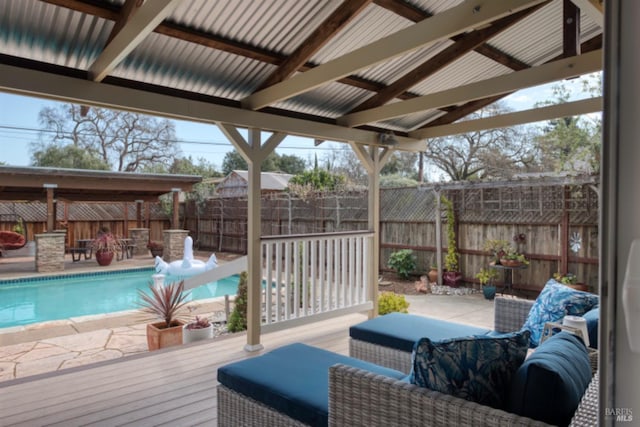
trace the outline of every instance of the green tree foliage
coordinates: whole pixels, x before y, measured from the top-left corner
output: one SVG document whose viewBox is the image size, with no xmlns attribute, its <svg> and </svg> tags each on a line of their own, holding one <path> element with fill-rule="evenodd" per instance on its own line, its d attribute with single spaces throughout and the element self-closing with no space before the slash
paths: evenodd
<svg viewBox="0 0 640 427">
<path fill-rule="evenodd" d="M 169 165 L 159 164 L 144 168 L 144 172 L 153 173 L 166 173 L 173 174 L 196 175 L 202 176 L 204 178 L 222 177 L 223 175 L 214 165 L 203 158 L 198 158 L 196 162 L 191 156 L 187 157 L 177 158 Z"/>
<path fill-rule="evenodd" d="M 542 133 L 536 140 L 540 150 L 542 162 L 548 170 L 583 173 L 597 173 L 599 169 L 602 134 L 601 114 L 566 117 L 546 122 L 541 129 Z M 553 93 L 554 99 L 537 104 L 543 106 L 564 103 L 570 101 L 574 90 L 569 85 L 581 83 L 583 92 L 589 92 L 595 96 L 601 95 L 601 81 L 598 74 L 574 83 L 563 82 L 553 86 Z"/>
<path fill-rule="evenodd" d="M 44 140 L 33 150 L 44 152 L 50 146 L 62 147 L 69 145 L 85 151 L 92 157 L 96 157 L 109 166 L 111 170 L 132 172 L 141 170 L 147 166 L 160 163 L 170 164 L 179 152 L 176 137 L 174 124 L 169 120 L 128 112 L 91 107 L 86 115 L 82 115 L 80 105 L 64 104 L 57 108 L 45 107 L 39 112 L 39 121 L 42 127 Z"/>
<path fill-rule="evenodd" d="M 295 185 L 300 186 L 307 186 L 316 191 L 334 191 L 340 189 L 345 183 L 345 176 L 333 174 L 323 169 L 315 169 L 313 170 L 304 172 L 291 178 L 289 182 L 289 186 Z"/>
<path fill-rule="evenodd" d="M 95 154 L 73 145 L 64 145 L 60 146 L 54 145 L 45 145 L 38 148 L 34 147 L 31 154 L 32 156 L 31 162 L 33 166 L 44 167 L 52 167 L 78 169 L 103 170 L 110 170 L 110 166 Z"/>
<path fill-rule="evenodd" d="M 295 175 L 304 171 L 306 163 L 303 158 L 293 155 L 281 155 L 273 152 L 266 157 L 261 166 L 261 172 L 281 172 Z M 236 151 L 231 151 L 226 153 L 222 163 L 222 171 L 225 176 L 235 170 L 248 170 L 248 165 L 245 159 Z"/>
<path fill-rule="evenodd" d="M 235 300 L 235 306 L 229 318 L 227 326 L 228 331 L 233 333 L 243 331 L 247 329 L 247 312 L 248 290 L 248 273 L 244 270 L 240 275 L 237 294 Z"/>
</svg>

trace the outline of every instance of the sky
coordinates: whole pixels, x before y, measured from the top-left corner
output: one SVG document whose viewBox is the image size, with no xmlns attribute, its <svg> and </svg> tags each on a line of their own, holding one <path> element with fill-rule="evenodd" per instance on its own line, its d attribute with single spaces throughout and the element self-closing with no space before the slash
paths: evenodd
<svg viewBox="0 0 640 427">
<path fill-rule="evenodd" d="M 46 106 L 55 106 L 61 104 L 54 101 L 5 93 L 0 93 L 0 161 L 12 166 L 29 166 L 31 161 L 30 150 L 31 143 L 39 141 L 39 133 L 38 112 Z M 220 169 L 225 155 L 229 151 L 233 150 L 233 147 L 215 125 L 174 120 L 176 127 L 176 133 L 183 156 L 190 156 L 195 160 L 203 158 Z M 320 160 L 328 150 L 342 146 L 338 143 L 325 143 L 315 148 L 313 139 L 292 136 L 288 136 L 275 151 L 279 154 L 296 155 L 311 163 L 315 154 Z M 552 85 L 545 85 L 519 91 L 504 99 L 508 106 L 516 111 L 532 108 L 536 102 L 553 99 Z M 578 79 L 567 81 L 576 99 L 587 96 L 581 93 L 581 86 Z"/>
</svg>

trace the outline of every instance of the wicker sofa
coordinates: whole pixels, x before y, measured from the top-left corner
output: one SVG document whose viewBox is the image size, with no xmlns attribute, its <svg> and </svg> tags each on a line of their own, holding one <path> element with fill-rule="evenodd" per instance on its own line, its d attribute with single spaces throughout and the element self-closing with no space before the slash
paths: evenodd
<svg viewBox="0 0 640 427">
<path fill-rule="evenodd" d="M 353 366 L 363 362 L 352 363 L 353 357 L 346 363 L 328 364 L 328 391 L 320 388 L 317 393 L 328 393 L 327 419 L 329 426 L 546 426 L 542 422 L 410 384 L 405 380 L 374 372 L 366 367 Z M 293 426 L 310 425 L 276 409 L 268 403 L 257 400 L 221 383 L 218 387 L 218 425 Z M 495 327 L 499 331 L 512 331 L 520 328 L 531 306 L 531 301 L 497 298 L 496 302 Z M 578 426 L 597 425 L 597 375 L 594 375 L 571 424 Z M 382 361 L 384 366 L 403 366 L 410 354 L 379 349 L 372 349 L 368 344 L 361 348 L 357 342 L 351 345 L 357 354 L 370 362 L 374 360 Z M 264 363 L 259 363 L 260 369 L 270 370 L 269 362 L 267 358 Z M 597 362 L 595 353 L 589 355 L 593 370 Z M 254 371 L 253 376 L 244 377 L 249 381 L 262 373 Z M 291 361 L 279 363 L 289 369 Z M 300 397 L 287 390 L 293 400 Z M 309 387 L 313 387 L 314 380 L 309 380 Z"/>
<path fill-rule="evenodd" d="M 389 346 L 376 344 L 371 342 L 350 338 L 349 345 L 349 356 L 362 360 L 408 373 L 411 369 L 411 351 L 403 351 Z M 513 332 L 521 329 L 535 301 L 522 299 L 497 297 L 494 301 L 494 332 L 501 333 Z M 590 355 L 593 370 L 597 369 L 597 351 L 591 350 Z M 416 331 L 416 337 L 420 337 L 420 332 Z M 465 331 L 465 325 L 457 325 L 463 327 L 462 331 Z M 453 335 L 450 337 L 461 336 L 459 335 Z"/>
</svg>

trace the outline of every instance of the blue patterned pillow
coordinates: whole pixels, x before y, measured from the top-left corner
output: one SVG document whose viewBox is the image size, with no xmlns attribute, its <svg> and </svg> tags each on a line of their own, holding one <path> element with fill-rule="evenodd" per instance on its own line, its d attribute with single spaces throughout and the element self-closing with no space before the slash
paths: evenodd
<svg viewBox="0 0 640 427">
<path fill-rule="evenodd" d="M 578 291 L 562 284 L 551 278 L 545 286 L 533 305 L 523 326 L 523 328 L 531 331 L 530 347 L 534 348 L 538 346 L 540 341 L 543 329 L 546 322 L 556 322 L 561 320 L 567 315 L 581 316 L 590 310 L 599 303 L 599 299 L 597 295 L 586 292 Z"/>
<path fill-rule="evenodd" d="M 416 385 L 496 408 L 505 408 L 506 396 L 512 377 L 525 359 L 528 347 L 530 333 L 526 329 L 519 332 L 506 334 L 497 337 L 475 336 L 451 339 L 435 342 L 423 337 L 414 345 L 411 382 Z"/>
</svg>

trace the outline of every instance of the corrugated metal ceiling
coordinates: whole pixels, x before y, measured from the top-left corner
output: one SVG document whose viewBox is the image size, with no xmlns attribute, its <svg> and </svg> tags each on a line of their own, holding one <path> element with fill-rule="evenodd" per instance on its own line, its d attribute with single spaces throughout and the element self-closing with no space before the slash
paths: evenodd
<svg viewBox="0 0 640 427">
<path fill-rule="evenodd" d="M 262 1 L 244 0 L 232 1 L 190 0 L 181 2 L 164 21 L 173 26 L 216 38 L 270 55 L 276 62 L 295 51 L 341 4 L 341 0 L 266 0 Z M 151 33 L 111 72 L 111 76 L 199 94 L 214 96 L 237 102 L 252 94 L 278 66 L 270 63 L 157 33 Z M 112 20 L 34 0 L 6 0 L 0 3 L 0 54 L 87 71 L 102 51 L 114 25 Z M 489 41 L 489 45 L 530 66 L 540 64 L 559 54 L 562 48 L 562 0 L 555 0 Z M 323 64 L 412 25 L 412 21 L 379 5 L 374 1 L 308 59 L 310 63 Z M 348 112 L 372 95 L 372 91 L 340 83 L 329 83 L 271 105 L 276 108 L 327 118 L 336 118 Z M 513 70 L 473 51 L 464 55 L 424 80 L 416 82 L 409 90 L 413 95 L 425 95 L 461 85 L 508 73 Z M 352 73 L 380 87 L 391 84 L 453 43 L 448 39 Z M 425 111 L 402 118 L 382 121 L 374 126 L 403 132 L 440 115 L 440 111 Z M 460 4 L 462 0 L 414 0 L 407 4 L 425 14 L 437 14 Z M 123 4 L 123 0 L 97 0 L 85 4 L 102 8 L 104 17 L 114 17 Z M 581 36 L 583 41 L 601 33 L 601 29 L 582 13 Z"/>
</svg>

